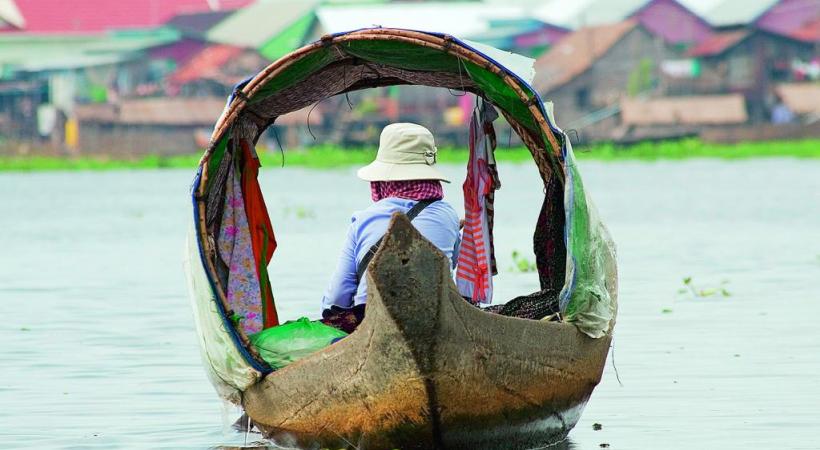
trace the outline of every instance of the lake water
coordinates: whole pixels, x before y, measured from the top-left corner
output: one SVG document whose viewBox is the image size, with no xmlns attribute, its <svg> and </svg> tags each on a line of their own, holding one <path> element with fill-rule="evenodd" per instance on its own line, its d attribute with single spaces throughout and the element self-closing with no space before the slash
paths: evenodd
<svg viewBox="0 0 820 450">
<path fill-rule="evenodd" d="M 775 159 L 736 162 L 700 161 L 645 163 L 581 163 L 582 174 L 619 249 L 620 309 L 614 342 L 616 352 L 566 448 L 595 449 L 605 442 L 613 449 L 789 448 L 820 448 L 820 187 L 820 161 Z M 199 358 L 181 263 L 190 205 L 187 190 L 194 170 L 0 174 L 0 403 L 0 448 L 208 448 L 244 442 L 245 436 L 224 431 L 222 406 L 205 377 Z M 279 244 L 270 269 L 281 317 L 317 316 L 320 297 L 335 262 L 351 212 L 369 204 L 368 186 L 354 179 L 354 170 L 322 171 L 264 168 L 261 178 Z M 498 299 L 536 290 L 536 275 L 510 272 L 512 250 L 530 253 L 531 234 L 540 204 L 539 182 L 533 165 L 503 165 L 497 203 L 497 251 L 502 272 L 496 280 Z M 701 298 L 678 293 L 686 276 L 701 290 L 724 286 L 730 295 Z M 460 205 L 461 168 L 444 168 L 459 182 L 447 187 L 448 198 Z"/>
</svg>

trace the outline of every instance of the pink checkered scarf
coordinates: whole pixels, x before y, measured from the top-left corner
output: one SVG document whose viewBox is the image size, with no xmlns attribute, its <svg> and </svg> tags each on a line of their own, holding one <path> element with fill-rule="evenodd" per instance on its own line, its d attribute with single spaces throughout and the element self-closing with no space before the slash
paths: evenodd
<svg viewBox="0 0 820 450">
<path fill-rule="evenodd" d="M 371 182 L 371 196 L 374 202 L 390 197 L 395 197 L 412 200 L 443 199 L 443 189 L 439 180 L 409 180 L 407 181 L 377 181 Z"/>
</svg>

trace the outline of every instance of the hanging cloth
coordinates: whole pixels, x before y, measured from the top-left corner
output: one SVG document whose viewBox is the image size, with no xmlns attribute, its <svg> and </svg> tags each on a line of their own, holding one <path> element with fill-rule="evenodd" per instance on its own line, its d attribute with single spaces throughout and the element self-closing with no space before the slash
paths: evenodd
<svg viewBox="0 0 820 450">
<path fill-rule="evenodd" d="M 223 213 L 217 243 L 217 249 L 220 257 L 228 268 L 226 294 L 228 307 L 233 314 L 231 318 L 246 334 L 252 334 L 263 330 L 262 303 L 260 293 L 260 285 L 255 265 L 255 258 L 252 246 L 252 239 L 245 210 L 245 205 L 242 194 L 240 177 L 231 161 L 227 172 Z"/>
<path fill-rule="evenodd" d="M 242 192 L 250 232 L 255 264 L 261 292 L 261 300 L 264 328 L 268 328 L 279 324 L 278 315 L 276 310 L 267 268 L 277 245 L 270 220 L 258 181 L 258 175 L 260 164 L 258 156 L 250 143 L 247 139 L 239 139 L 242 155 L 243 166 L 242 175 Z"/>
<path fill-rule="evenodd" d="M 463 185 L 465 213 L 465 221 L 461 245 L 459 251 L 456 276 L 456 283 L 461 295 L 474 303 L 492 303 L 492 276 L 496 273 L 492 233 L 494 191 L 500 187 L 497 175 L 493 153 L 495 146 L 495 136 L 492 123 L 498 116 L 494 108 L 483 101 L 472 116 L 470 124 L 470 153 L 467 176 Z"/>
</svg>

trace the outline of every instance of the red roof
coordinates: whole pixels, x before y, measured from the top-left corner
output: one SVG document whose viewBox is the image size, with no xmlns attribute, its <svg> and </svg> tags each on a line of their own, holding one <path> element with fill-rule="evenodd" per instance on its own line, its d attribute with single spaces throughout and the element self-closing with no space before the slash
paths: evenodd
<svg viewBox="0 0 820 450">
<path fill-rule="evenodd" d="M 99 32 L 114 29 L 141 28 L 156 26 L 164 23 L 176 14 L 211 11 L 210 4 L 218 4 L 220 10 L 232 10 L 249 4 L 253 0 L 221 0 L 217 1 L 199 0 L 14 0 L 25 22 L 21 31 L 32 33 L 76 33 Z"/>
<path fill-rule="evenodd" d="M 535 63 L 536 77 L 532 85 L 541 92 L 548 92 L 570 81 L 587 70 L 616 44 L 629 33 L 639 27 L 639 23 L 631 19 L 616 23 L 581 28 L 567 35 L 550 48 L 548 52 L 538 58 Z"/>
<path fill-rule="evenodd" d="M 687 53 L 688 56 L 696 57 L 711 56 L 718 55 L 731 48 L 740 42 L 748 36 L 750 32 L 743 30 L 734 31 L 714 33 L 708 38 L 689 50 Z"/>
<path fill-rule="evenodd" d="M 820 18 L 818 18 L 805 23 L 805 24 L 790 34 L 789 36 L 795 39 L 806 42 L 813 43 L 820 43 Z"/>
<path fill-rule="evenodd" d="M 230 60 L 244 51 L 242 48 L 225 44 L 214 44 L 206 47 L 186 62 L 174 72 L 170 75 L 169 80 L 173 85 L 181 85 L 195 80 L 212 76 L 218 72 L 220 68 Z"/>
</svg>

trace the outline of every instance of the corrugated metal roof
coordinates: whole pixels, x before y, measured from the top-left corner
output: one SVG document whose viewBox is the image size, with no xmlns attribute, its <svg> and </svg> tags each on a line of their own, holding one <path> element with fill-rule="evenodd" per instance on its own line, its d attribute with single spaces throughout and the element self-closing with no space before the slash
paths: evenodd
<svg viewBox="0 0 820 450">
<path fill-rule="evenodd" d="M 820 18 L 819 18 L 806 23 L 801 27 L 794 31 L 788 36 L 801 41 L 811 43 L 820 43 Z"/>
<path fill-rule="evenodd" d="M 544 22 L 561 26 L 571 29 L 577 29 L 587 26 L 595 26 L 615 23 L 628 19 L 636 19 L 651 33 L 671 43 L 688 43 L 699 41 L 710 32 L 711 28 L 703 18 L 692 10 L 685 2 L 677 0 L 582 0 L 570 2 L 563 0 L 551 0 L 547 3 L 535 9 L 534 15 Z"/>
<path fill-rule="evenodd" d="M 197 37 L 202 36 L 208 31 L 232 13 L 232 11 L 223 11 L 213 11 L 185 14 L 179 14 L 172 17 L 165 25 L 176 29 L 186 36 L 190 36 Z"/>
<path fill-rule="evenodd" d="M 724 0 L 679 0 L 679 2 L 700 16 L 705 18 L 709 11 Z"/>
<path fill-rule="evenodd" d="M 748 119 L 744 97 L 739 94 L 730 94 L 726 95 L 673 97 L 667 97 L 651 99 L 636 99 L 626 98 L 621 101 L 621 118 L 623 124 L 634 126 L 663 125 L 719 125 L 745 123 Z"/>
<path fill-rule="evenodd" d="M 270 39 L 258 48 L 259 53 L 271 60 L 275 60 L 300 47 L 305 43 L 308 35 L 316 22 L 316 18 L 314 12 L 310 11 L 283 29 L 275 36 Z"/>
<path fill-rule="evenodd" d="M 181 85 L 195 80 L 209 77 L 230 60 L 245 51 L 240 47 L 224 44 L 210 45 L 202 49 L 168 77 L 168 81 L 174 84 Z"/>
<path fill-rule="evenodd" d="M 7 28 L 21 28 L 25 26 L 25 20 L 15 2 L 15 0 L 0 0 L 0 29 Z"/>
<path fill-rule="evenodd" d="M 757 19 L 755 23 L 756 27 L 768 31 L 778 34 L 788 36 L 794 33 L 795 30 L 803 27 L 809 22 L 820 19 L 820 0 L 781 0 Z"/>
<path fill-rule="evenodd" d="M 491 21 L 490 25 L 490 29 L 475 36 L 464 36 L 467 38 L 492 46 L 496 48 L 509 50 L 515 46 L 517 38 L 525 35 L 530 36 L 534 36 L 539 32 L 549 36 L 557 36 L 568 34 L 568 30 L 551 25 L 546 24 L 536 19 L 527 18 L 502 21 Z M 557 38 L 548 44 L 556 42 Z"/>
<path fill-rule="evenodd" d="M 653 35 L 662 38 L 666 43 L 681 45 L 687 45 L 703 41 L 713 32 L 712 27 L 700 16 L 677 0 L 653 0 L 629 16 L 637 20 Z"/>
<path fill-rule="evenodd" d="M 533 16 L 547 23 L 573 29 L 578 28 L 577 21 L 578 16 L 583 15 L 583 13 L 594 0 L 579 0 L 571 2 L 562 2 L 559 0 L 548 0 L 544 3 L 536 6 L 533 10 Z"/>
<path fill-rule="evenodd" d="M 395 3 L 374 5 L 324 6 L 317 9 L 316 14 L 323 33 L 335 33 L 376 26 L 403 28 L 446 33 L 459 37 L 476 36 L 492 28 L 489 22 L 496 20 L 524 19 L 532 15 L 530 11 L 520 6 L 504 5 L 495 5 L 483 3 L 460 3 L 427 2 L 423 3 Z"/>
<path fill-rule="evenodd" d="M 197 39 L 189 38 L 184 38 L 174 42 L 152 48 L 148 50 L 149 57 L 154 60 L 159 59 L 169 59 L 174 61 L 177 67 L 179 67 L 196 55 L 209 45 L 205 42 Z"/>
<path fill-rule="evenodd" d="M 82 36 L 10 34 L 0 34 L 0 66 L 5 66 L 8 70 L 29 72 L 86 67 L 108 64 L 133 58 L 141 54 L 141 50 L 175 41 L 180 37 L 178 32 L 166 29 L 159 29 L 148 32 L 110 33 Z"/>
<path fill-rule="evenodd" d="M 746 25 L 753 22 L 781 0 L 724 0 L 709 11 L 705 17 L 708 22 L 714 26 Z"/>
<path fill-rule="evenodd" d="M 629 20 L 610 25 L 603 25 L 583 28 L 571 33 L 557 43 L 545 54 L 538 58 L 535 64 L 536 75 L 534 86 L 539 92 L 547 92 L 560 86 L 589 69 L 596 60 L 602 56 L 628 33 L 637 27 L 637 22 Z"/>
<path fill-rule="evenodd" d="M 534 16 L 546 22 L 574 29 L 589 26 L 594 26 L 622 21 L 647 4 L 652 0 L 582 0 L 571 2 L 564 0 L 552 0 L 534 11 Z"/>
<path fill-rule="evenodd" d="M 778 85 L 775 89 L 777 95 L 790 110 L 797 114 L 820 114 L 820 85 L 813 83 L 791 83 Z"/>
<path fill-rule="evenodd" d="M 206 36 L 209 41 L 257 49 L 275 37 L 304 16 L 314 10 L 320 0 L 259 0 L 257 3 L 237 11 L 222 21 L 209 31 Z"/>
<path fill-rule="evenodd" d="M 735 46 L 747 37 L 751 33 L 746 30 L 740 30 L 736 31 L 720 32 L 713 34 L 699 44 L 692 48 L 687 52 L 687 56 L 696 57 L 713 56 L 718 55 Z"/>
<path fill-rule="evenodd" d="M 679 0 L 680 3 L 697 14 L 703 16 L 718 3 L 723 0 Z M 572 15 L 577 8 L 586 6 L 596 0 L 572 0 L 574 1 L 550 2 L 560 7 L 559 9 L 567 10 L 566 15 Z M 521 5 L 529 9 L 533 9 L 542 7 L 551 1 L 539 0 L 515 0 L 516 4 Z M 495 3 L 508 4 L 511 0 L 483 0 L 488 3 Z M 555 14 L 561 15 L 556 11 Z"/>
<path fill-rule="evenodd" d="M 67 33 L 72 32 L 81 33 L 98 32 L 119 29 L 152 27 L 160 25 L 176 14 L 213 10 L 212 5 L 216 3 L 206 0 L 156 0 L 152 1 L 140 0 L 15 0 L 25 23 L 23 31 L 37 33 Z M 234 9 L 248 4 L 251 0 L 222 0 L 218 2 L 219 9 Z"/>
</svg>

